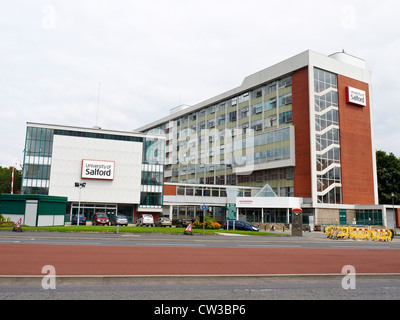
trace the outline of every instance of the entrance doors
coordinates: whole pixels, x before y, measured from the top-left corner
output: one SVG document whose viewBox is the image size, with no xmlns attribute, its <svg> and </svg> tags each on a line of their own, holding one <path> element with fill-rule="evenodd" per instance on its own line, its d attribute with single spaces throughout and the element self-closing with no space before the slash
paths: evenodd
<svg viewBox="0 0 400 320">
<path fill-rule="evenodd" d="M 117 214 L 118 210 L 118 206 L 117 205 L 113 205 L 89 204 L 82 204 L 81 202 L 80 207 L 80 212 L 84 214 L 87 220 L 91 221 L 94 214 L 94 213 L 99 212 L 103 212 L 110 216 Z M 78 207 L 79 207 L 78 203 L 72 203 L 71 206 L 70 217 L 78 213 Z"/>
<path fill-rule="evenodd" d="M 339 224 L 342 225 L 346 225 L 347 223 L 347 215 L 346 210 L 340 209 L 339 212 Z"/>
</svg>

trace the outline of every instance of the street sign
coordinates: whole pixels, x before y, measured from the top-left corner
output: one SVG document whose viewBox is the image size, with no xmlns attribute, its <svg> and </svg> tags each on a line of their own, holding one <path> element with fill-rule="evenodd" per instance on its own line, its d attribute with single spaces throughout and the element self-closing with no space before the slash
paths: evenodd
<svg viewBox="0 0 400 320">
<path fill-rule="evenodd" d="M 227 203 L 226 206 L 226 220 L 236 220 L 236 204 L 234 203 Z"/>
<path fill-rule="evenodd" d="M 209 206 L 207 205 L 201 205 L 200 208 L 202 210 L 208 210 L 209 208 Z"/>
</svg>

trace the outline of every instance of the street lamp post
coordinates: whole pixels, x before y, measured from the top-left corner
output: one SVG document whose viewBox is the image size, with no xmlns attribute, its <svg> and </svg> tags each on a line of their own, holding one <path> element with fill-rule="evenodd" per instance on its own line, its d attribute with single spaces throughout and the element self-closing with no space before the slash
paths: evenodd
<svg viewBox="0 0 400 320">
<path fill-rule="evenodd" d="M 392 199 L 393 215 L 393 220 L 394 224 L 393 229 L 394 235 L 396 232 L 396 215 L 395 210 L 394 197 L 395 195 L 393 191 L 391 194 Z"/>
<path fill-rule="evenodd" d="M 75 182 L 75 187 L 78 187 L 79 188 L 79 192 L 78 209 L 77 220 L 77 224 L 79 227 L 79 223 L 80 207 L 81 191 L 81 189 L 85 187 L 86 185 L 86 183 L 83 183 Z"/>
</svg>

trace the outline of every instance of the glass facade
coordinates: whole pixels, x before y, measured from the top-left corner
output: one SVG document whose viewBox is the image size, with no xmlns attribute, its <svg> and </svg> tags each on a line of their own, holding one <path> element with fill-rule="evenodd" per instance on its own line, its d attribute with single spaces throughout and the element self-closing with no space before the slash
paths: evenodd
<svg viewBox="0 0 400 320">
<path fill-rule="evenodd" d="M 75 130 L 53 129 L 27 126 L 23 172 L 22 194 L 41 194 L 48 195 L 50 178 L 53 144 L 53 139 L 54 135 L 60 135 L 86 138 L 138 142 L 142 142 L 143 146 L 141 189 L 141 195 L 140 206 L 148 208 L 161 208 L 163 195 L 164 166 L 165 144 L 165 140 L 156 138 L 131 136 L 98 132 L 98 133 Z M 131 212 L 132 208 L 127 211 Z"/>
<path fill-rule="evenodd" d="M 279 196 L 292 196 L 294 192 L 294 181 L 284 172 L 294 170 L 291 166 L 280 170 L 251 170 L 255 166 L 259 166 L 276 161 L 291 159 L 291 146 L 292 112 L 292 79 L 290 75 L 255 87 L 248 91 L 207 106 L 192 112 L 187 113 L 148 131 L 150 133 L 164 131 L 167 137 L 166 146 L 166 167 L 165 182 L 228 185 L 248 185 L 261 187 L 268 181 L 264 178 L 274 177 L 271 185 Z M 247 171 L 247 174 L 239 174 L 238 171 Z"/>
<path fill-rule="evenodd" d="M 379 226 L 383 225 L 382 212 L 382 210 L 378 209 L 371 209 L 367 210 L 356 210 L 356 217 L 357 225 L 375 225 Z"/>
<path fill-rule="evenodd" d="M 23 172 L 23 177 L 21 189 L 21 194 L 39 194 L 48 195 L 48 191 L 50 178 L 51 160 L 53 144 L 53 140 L 54 130 L 45 128 L 36 128 L 28 127 L 27 129 L 25 146 Z"/>
<path fill-rule="evenodd" d="M 141 186 L 140 208 L 148 208 L 161 209 L 163 204 L 163 192 L 165 149 L 165 140 L 162 139 L 146 137 L 143 141 L 142 167 Z"/>
<path fill-rule="evenodd" d="M 314 95 L 315 117 L 316 164 L 317 180 L 317 195 L 319 203 L 325 203 L 338 204 L 342 203 L 341 176 L 340 149 L 340 137 L 338 109 L 337 75 L 314 67 Z"/>
</svg>

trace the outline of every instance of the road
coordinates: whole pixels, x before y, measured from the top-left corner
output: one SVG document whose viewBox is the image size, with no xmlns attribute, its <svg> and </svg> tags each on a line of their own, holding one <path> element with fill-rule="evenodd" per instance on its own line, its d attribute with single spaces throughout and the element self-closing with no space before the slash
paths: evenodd
<svg viewBox="0 0 400 320">
<path fill-rule="evenodd" d="M 400 273 L 400 242 L 397 238 L 394 242 L 381 242 L 326 239 L 322 233 L 307 233 L 304 237 L 226 236 L 191 236 L 164 234 L 110 234 L 25 232 L 20 234 L 0 232 L 0 275 L 41 275 L 42 265 L 53 265 L 58 275 L 72 276 L 77 275 L 107 275 L 217 275 L 326 274 L 340 274 L 343 266 L 352 264 L 358 273 Z"/>
<path fill-rule="evenodd" d="M 0 299 L 86 299 L 265 299 L 365 299 L 400 299 L 400 241 L 396 238 L 392 243 L 380 242 L 326 239 L 323 234 L 313 233 L 300 237 L 228 236 L 224 235 L 214 236 L 193 236 L 157 234 L 94 234 L 30 232 L 17 233 L 0 232 Z M 44 265 L 54 265 L 57 281 L 57 290 L 42 290 L 41 281 L 45 275 L 41 272 Z M 356 290 L 343 290 L 342 280 L 345 276 L 341 269 L 349 264 L 355 268 L 357 283 Z"/>
</svg>

